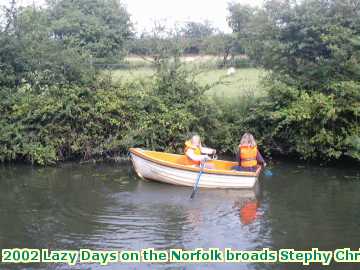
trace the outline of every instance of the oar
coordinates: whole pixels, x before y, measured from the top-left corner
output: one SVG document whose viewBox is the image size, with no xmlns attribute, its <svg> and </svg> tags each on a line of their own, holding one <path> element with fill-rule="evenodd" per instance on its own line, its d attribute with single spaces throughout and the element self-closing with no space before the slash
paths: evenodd
<svg viewBox="0 0 360 270">
<path fill-rule="evenodd" d="M 192 193 L 190 197 L 190 200 L 191 198 L 192 200 L 195 195 L 197 191 L 199 182 L 205 166 L 205 162 L 204 162 L 200 164 L 200 171 L 197 177 L 197 179 L 194 186 Z"/>
<path fill-rule="evenodd" d="M 269 177 L 273 176 L 273 174 L 271 170 L 267 169 L 265 169 L 264 174 L 265 176 Z"/>
<path fill-rule="evenodd" d="M 272 171 L 268 168 L 267 167 L 263 169 L 266 169 L 264 171 L 264 175 L 268 177 L 274 176 L 273 175 Z"/>
</svg>

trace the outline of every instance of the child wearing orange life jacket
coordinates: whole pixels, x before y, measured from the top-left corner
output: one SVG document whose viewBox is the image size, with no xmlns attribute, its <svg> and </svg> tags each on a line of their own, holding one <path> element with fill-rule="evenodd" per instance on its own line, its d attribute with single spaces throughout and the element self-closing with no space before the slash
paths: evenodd
<svg viewBox="0 0 360 270">
<path fill-rule="evenodd" d="M 259 164 L 264 166 L 265 168 L 267 164 L 258 149 L 257 146 L 256 142 L 252 134 L 248 133 L 245 133 L 242 137 L 240 143 L 238 152 L 239 160 L 239 166 L 235 166 L 231 169 L 241 171 L 256 171 L 258 167 Z"/>
<path fill-rule="evenodd" d="M 189 164 L 192 164 L 198 166 L 202 163 L 205 162 L 211 158 L 207 155 L 212 155 L 216 154 L 216 150 L 211 148 L 202 147 L 200 138 L 198 135 L 194 135 L 191 139 L 185 142 L 185 149 L 184 151 L 187 158 L 189 162 Z M 213 164 L 205 163 L 205 168 L 210 168 L 208 169 L 214 168 Z"/>
</svg>

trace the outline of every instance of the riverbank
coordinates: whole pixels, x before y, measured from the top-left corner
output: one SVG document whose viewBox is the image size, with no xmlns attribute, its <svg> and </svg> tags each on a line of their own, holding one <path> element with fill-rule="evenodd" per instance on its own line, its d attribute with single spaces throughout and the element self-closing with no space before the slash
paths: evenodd
<svg viewBox="0 0 360 270">
<path fill-rule="evenodd" d="M 171 63 L 167 63 L 152 76 L 145 78 L 130 77 L 126 80 L 115 80 L 102 74 L 89 86 L 83 85 L 53 85 L 39 88 L 26 84 L 19 88 L 9 92 L 1 91 L 2 131 L 0 135 L 0 161 L 6 162 L 19 161 L 29 162 L 33 164 L 48 165 L 67 160 L 94 160 L 106 157 L 116 157 L 126 154 L 129 147 L 141 147 L 162 151 L 182 153 L 184 141 L 195 131 L 202 136 L 204 143 L 218 149 L 219 154 L 230 154 L 235 153 L 242 134 L 249 131 L 255 135 L 260 148 L 265 155 L 275 154 L 319 161 L 323 163 L 343 158 L 348 150 L 337 151 L 335 157 L 330 150 L 336 146 L 317 147 L 318 143 L 306 138 L 309 145 L 304 148 L 304 143 L 293 142 L 295 137 L 282 138 L 293 124 L 285 119 L 298 111 L 284 111 L 279 113 L 273 105 L 283 98 L 274 94 L 273 90 L 261 83 L 262 71 L 251 69 L 237 70 L 235 74 L 218 81 L 226 70 L 206 70 L 202 73 L 197 74 L 183 66 L 175 66 Z M 222 87 L 223 94 L 211 93 L 213 87 Z M 275 122 L 282 125 L 282 129 L 277 129 L 270 123 Z M 280 85 L 275 91 L 281 91 L 284 86 Z M 301 155 L 304 150 L 308 155 Z M 356 144 L 354 150 L 356 155 Z"/>
</svg>

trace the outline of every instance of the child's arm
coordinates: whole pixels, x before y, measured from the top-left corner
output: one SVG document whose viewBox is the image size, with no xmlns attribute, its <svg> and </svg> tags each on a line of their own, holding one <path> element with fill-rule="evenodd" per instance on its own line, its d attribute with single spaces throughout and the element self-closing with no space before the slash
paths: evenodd
<svg viewBox="0 0 360 270">
<path fill-rule="evenodd" d="M 201 145 L 201 152 L 204 154 L 211 155 L 216 153 L 216 150 L 211 148 L 203 147 Z"/>
<path fill-rule="evenodd" d="M 257 158 L 256 156 L 258 163 L 263 164 L 264 167 L 268 166 L 267 165 L 267 164 L 264 159 L 259 150 L 257 153 Z"/>
<path fill-rule="evenodd" d="M 190 158 L 191 160 L 198 161 L 204 161 L 210 158 L 206 155 L 196 155 L 192 149 L 188 149 L 186 152 L 186 156 Z"/>
</svg>

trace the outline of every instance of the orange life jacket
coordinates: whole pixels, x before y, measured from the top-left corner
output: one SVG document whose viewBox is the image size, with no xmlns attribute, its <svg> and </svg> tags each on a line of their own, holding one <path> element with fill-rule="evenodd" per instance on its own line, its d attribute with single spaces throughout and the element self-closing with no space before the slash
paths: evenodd
<svg viewBox="0 0 360 270">
<path fill-rule="evenodd" d="M 190 140 L 189 140 L 185 142 L 185 145 L 184 152 L 189 162 L 189 164 L 200 164 L 200 161 L 193 160 L 189 158 L 186 154 L 186 152 L 190 149 L 192 149 L 193 150 L 195 155 L 201 155 L 201 151 L 200 147 L 194 146 L 191 142 Z"/>
<path fill-rule="evenodd" d="M 240 166 L 243 167 L 253 167 L 257 166 L 257 156 L 258 150 L 256 146 L 254 147 L 245 146 L 241 146 L 239 147 L 240 159 Z"/>
</svg>

